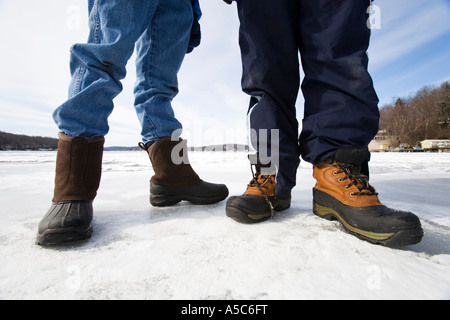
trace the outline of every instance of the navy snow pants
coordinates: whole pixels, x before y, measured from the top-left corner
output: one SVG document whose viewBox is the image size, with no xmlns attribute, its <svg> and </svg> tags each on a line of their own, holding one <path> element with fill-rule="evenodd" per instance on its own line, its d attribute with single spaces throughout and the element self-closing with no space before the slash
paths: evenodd
<svg viewBox="0 0 450 320">
<path fill-rule="evenodd" d="M 379 119 L 378 98 L 368 71 L 368 58 L 367 53 L 371 30 L 367 27 L 369 0 L 237 0 L 238 13 L 241 24 L 240 29 L 240 43 L 243 67 L 242 89 L 251 96 L 249 112 L 249 127 L 258 133 L 262 129 L 268 130 L 269 156 L 271 152 L 270 135 L 271 129 L 279 129 L 279 164 L 277 178 L 277 195 L 288 195 L 296 183 L 296 173 L 301 157 L 306 161 L 315 165 L 334 156 L 337 150 L 355 147 L 367 147 L 378 131 Z M 296 117 L 296 103 L 300 86 L 300 73 L 299 52 L 305 77 L 301 87 L 305 101 L 302 131 L 299 138 L 299 124 Z M 250 140 L 254 148 L 258 150 L 259 135 Z"/>
</svg>

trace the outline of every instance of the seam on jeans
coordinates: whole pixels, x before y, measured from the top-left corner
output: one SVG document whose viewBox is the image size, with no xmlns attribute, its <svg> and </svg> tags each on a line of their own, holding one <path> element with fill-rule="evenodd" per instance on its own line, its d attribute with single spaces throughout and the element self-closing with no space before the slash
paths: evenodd
<svg viewBox="0 0 450 320">
<path fill-rule="evenodd" d="M 81 65 L 79 69 L 79 73 L 76 80 L 74 94 L 78 94 L 81 90 L 81 86 L 82 80 L 83 79 L 87 68 L 84 62 L 76 56 L 74 55 Z M 92 10 L 92 14 L 94 18 L 95 25 L 94 30 L 94 43 L 98 43 L 99 41 L 99 23 L 98 4 L 98 0 L 95 0 Z"/>
<path fill-rule="evenodd" d="M 92 15 L 94 19 L 95 25 L 93 32 L 94 34 L 94 43 L 99 45 L 100 41 L 100 20 L 98 6 L 98 0 L 95 0 L 92 10 Z M 74 93 L 75 95 L 79 93 L 80 93 L 81 89 L 82 81 L 85 75 L 87 68 L 86 64 L 80 59 L 76 56 L 74 54 L 74 57 L 78 60 L 81 65 L 79 69 L 79 73 L 76 80 Z"/>
<path fill-rule="evenodd" d="M 95 22 L 94 35 L 94 42 L 95 44 L 99 44 L 100 42 L 100 21 L 98 5 L 98 0 L 95 0 L 93 10 L 93 14 Z"/>
<path fill-rule="evenodd" d="M 155 10 L 152 21 L 150 26 L 151 30 L 150 37 L 150 44 L 148 56 L 149 58 L 146 62 L 147 64 L 147 61 L 153 61 L 154 51 L 154 45 L 153 45 L 156 32 L 155 30 L 156 28 L 156 17 L 158 16 L 159 8 L 159 4 L 158 4 Z M 152 128 L 151 132 L 154 137 L 155 135 L 155 138 L 160 138 L 158 134 L 156 129 L 157 127 L 156 125 L 150 116 L 149 116 L 146 111 L 144 114 L 145 120 L 149 123 Z M 149 76 L 148 78 L 149 84 L 152 88 L 153 86 L 153 82 L 152 71 L 150 68 L 151 64 L 147 66 Z"/>
<path fill-rule="evenodd" d="M 79 73 L 77 77 L 75 87 L 74 94 L 77 95 L 81 90 L 81 86 L 82 80 L 84 77 L 86 71 L 86 67 L 83 62 L 79 59 L 77 58 L 81 63 L 81 65 L 79 69 Z"/>
</svg>

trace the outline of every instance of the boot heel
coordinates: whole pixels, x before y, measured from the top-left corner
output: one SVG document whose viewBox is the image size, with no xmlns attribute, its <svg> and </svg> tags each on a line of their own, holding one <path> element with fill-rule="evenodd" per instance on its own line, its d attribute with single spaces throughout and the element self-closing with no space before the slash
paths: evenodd
<svg viewBox="0 0 450 320">
<path fill-rule="evenodd" d="M 315 215 L 325 219 L 329 221 L 333 221 L 337 220 L 334 210 L 321 206 L 314 202 L 313 205 L 313 211 Z"/>
<path fill-rule="evenodd" d="M 292 199 L 291 195 L 287 195 L 289 196 L 282 196 L 284 197 L 278 196 L 277 196 L 275 201 L 274 208 L 276 212 L 279 212 L 284 211 L 290 208 Z"/>
<path fill-rule="evenodd" d="M 155 195 L 151 194 L 150 197 L 150 202 L 152 206 L 157 207 L 163 207 L 172 206 L 182 201 L 182 200 L 179 196 L 165 195 Z"/>
</svg>

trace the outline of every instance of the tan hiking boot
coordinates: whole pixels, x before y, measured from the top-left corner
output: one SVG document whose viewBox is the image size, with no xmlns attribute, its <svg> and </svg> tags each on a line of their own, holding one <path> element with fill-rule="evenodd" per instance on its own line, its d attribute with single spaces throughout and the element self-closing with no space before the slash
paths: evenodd
<svg viewBox="0 0 450 320">
<path fill-rule="evenodd" d="M 368 177 L 360 173 L 360 167 L 351 164 L 339 162 L 331 159 L 314 167 L 314 178 L 318 181 L 313 191 L 313 212 L 320 217 L 330 220 L 338 220 L 348 232 L 359 238 L 373 243 L 391 247 L 401 247 L 416 244 L 422 240 L 423 232 L 420 221 L 417 216 L 409 212 L 394 210 L 387 207 L 382 204 L 375 189 L 369 184 Z"/>
<path fill-rule="evenodd" d="M 276 195 L 276 175 L 263 175 L 258 167 L 256 165 L 256 172 L 252 168 L 253 178 L 248 185 L 244 194 L 240 196 L 230 197 L 227 203 L 226 210 L 227 216 L 241 223 L 255 223 L 264 221 L 270 219 L 277 212 L 285 210 L 290 207 L 291 199 L 291 195 L 283 197 Z"/>
</svg>

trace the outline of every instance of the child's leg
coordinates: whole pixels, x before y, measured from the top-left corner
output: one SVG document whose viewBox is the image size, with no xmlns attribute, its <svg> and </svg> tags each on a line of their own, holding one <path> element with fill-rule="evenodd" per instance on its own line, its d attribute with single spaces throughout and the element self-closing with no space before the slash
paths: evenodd
<svg viewBox="0 0 450 320">
<path fill-rule="evenodd" d="M 370 33 L 366 23 L 368 18 L 367 9 L 371 1 L 351 0 L 343 0 L 339 1 L 331 0 L 300 0 L 300 25 L 302 66 L 305 72 L 305 77 L 302 87 L 305 99 L 305 113 L 302 132 L 300 141 L 303 159 L 316 165 L 335 154 L 337 149 L 357 146 L 366 147 L 376 134 L 378 130 L 379 113 L 378 108 L 378 99 L 373 86 L 372 80 L 367 70 L 368 63 L 367 50 L 369 45 Z"/>
<path fill-rule="evenodd" d="M 155 9 L 149 5 L 154 1 L 122 0 L 97 0 L 89 1 L 90 23 L 90 36 L 87 44 L 75 45 L 72 50 L 71 65 L 73 78 L 70 87 L 69 100 L 55 111 L 54 118 L 61 131 L 57 155 L 54 197 L 52 205 L 40 223 L 38 229 L 37 243 L 41 245 L 51 245 L 87 239 L 92 235 L 93 202 L 100 184 L 104 137 L 108 130 L 107 119 L 113 108 L 113 98 L 123 89 L 119 81 L 125 77 L 125 65 L 134 50 L 134 44 L 144 30 Z"/>
<path fill-rule="evenodd" d="M 296 172 L 299 162 L 298 137 L 298 126 L 295 105 L 299 89 L 300 78 L 299 73 L 297 30 L 298 0 L 238 0 L 238 11 L 241 24 L 240 31 L 240 43 L 243 66 L 243 76 L 242 85 L 245 92 L 252 96 L 249 113 L 249 127 L 257 132 L 261 129 L 274 130 L 279 130 L 279 146 L 273 146 L 269 144 L 269 149 L 279 149 L 279 165 L 277 179 L 277 194 L 287 195 L 295 185 Z M 257 143 L 262 141 L 262 136 L 252 140 L 253 147 L 258 150 Z M 271 141 L 270 135 L 267 143 Z"/>
<path fill-rule="evenodd" d="M 142 135 L 144 143 L 155 142 L 162 137 L 171 136 L 174 131 L 183 127 L 175 117 L 171 102 L 178 92 L 178 84 L 177 75 L 187 51 L 193 19 L 193 10 L 190 0 L 166 0 L 159 2 L 154 18 L 148 21 L 147 28 L 137 44 L 137 81 L 135 89 L 135 108 L 142 127 Z"/>
<path fill-rule="evenodd" d="M 123 90 L 120 82 L 126 75 L 125 67 L 134 50 L 135 43 L 145 30 L 156 8 L 155 1 L 125 0 L 89 0 L 89 16 L 90 32 L 87 44 L 75 44 L 71 50 L 71 67 L 72 79 L 69 90 L 69 99 L 54 112 L 54 119 L 60 130 L 71 136 L 93 137 L 107 135 L 109 128 L 107 120 L 113 109 L 113 99 Z"/>
<path fill-rule="evenodd" d="M 178 92 L 178 86 L 177 75 L 187 51 L 193 22 L 193 8 L 190 0 L 160 0 L 152 20 L 148 21 L 148 27 L 137 43 L 137 81 L 135 89 L 135 105 L 137 114 L 142 126 L 142 135 L 144 143 L 140 144 L 143 149 L 147 151 L 155 173 L 150 180 L 150 203 L 154 206 L 162 207 L 175 205 L 181 201 L 188 201 L 194 204 L 205 205 L 220 202 L 228 196 L 228 188 L 224 185 L 205 182 L 196 173 L 189 163 L 186 141 L 178 141 L 181 129 L 177 132 L 178 136 L 173 136 L 174 131 L 182 128 L 181 124 L 175 117 L 171 102 Z M 175 159 L 174 154 L 179 155 L 181 159 Z"/>
</svg>

